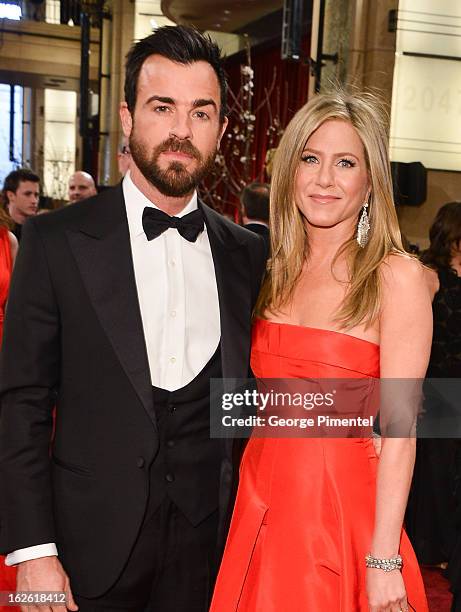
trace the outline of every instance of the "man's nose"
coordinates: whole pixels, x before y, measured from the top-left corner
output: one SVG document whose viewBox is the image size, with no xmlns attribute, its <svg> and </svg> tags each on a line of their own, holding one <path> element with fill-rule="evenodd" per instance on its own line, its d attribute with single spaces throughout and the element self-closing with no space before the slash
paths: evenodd
<svg viewBox="0 0 461 612">
<path fill-rule="evenodd" d="M 170 129 L 170 137 L 175 137 L 180 140 L 189 139 L 192 137 L 191 123 L 191 119 L 189 115 L 185 113 L 176 112 L 172 123 Z"/>
</svg>

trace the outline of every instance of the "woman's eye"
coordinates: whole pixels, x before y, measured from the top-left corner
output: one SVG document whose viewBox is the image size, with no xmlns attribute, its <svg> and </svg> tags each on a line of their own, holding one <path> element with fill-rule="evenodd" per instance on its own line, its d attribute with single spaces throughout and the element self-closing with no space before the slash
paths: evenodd
<svg viewBox="0 0 461 612">
<path fill-rule="evenodd" d="M 349 159 L 344 158 L 340 160 L 339 160 L 338 164 L 340 167 L 349 168 L 353 167 L 356 165 L 353 161 Z"/>
<path fill-rule="evenodd" d="M 312 155 L 304 154 L 301 158 L 302 161 L 307 163 L 310 164 L 317 163 L 318 161 L 316 157 Z"/>
</svg>

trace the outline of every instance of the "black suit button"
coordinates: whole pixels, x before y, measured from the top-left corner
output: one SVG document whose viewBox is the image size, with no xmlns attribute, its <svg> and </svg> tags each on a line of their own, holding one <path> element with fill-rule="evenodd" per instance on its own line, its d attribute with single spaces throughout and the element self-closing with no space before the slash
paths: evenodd
<svg viewBox="0 0 461 612">
<path fill-rule="evenodd" d="M 143 468 L 145 465 L 145 459 L 141 456 L 137 458 L 136 463 L 138 468 Z"/>
<path fill-rule="evenodd" d="M 170 448 L 174 447 L 175 443 L 174 440 L 168 440 L 167 443 L 167 447 Z"/>
<path fill-rule="evenodd" d="M 170 473 L 167 473 L 165 477 L 166 481 L 169 483 L 173 483 L 175 479 L 174 475 Z"/>
<path fill-rule="evenodd" d="M 169 405 L 168 403 L 168 408 L 170 413 L 174 413 L 176 411 L 176 407 L 175 405 L 170 403 Z"/>
</svg>

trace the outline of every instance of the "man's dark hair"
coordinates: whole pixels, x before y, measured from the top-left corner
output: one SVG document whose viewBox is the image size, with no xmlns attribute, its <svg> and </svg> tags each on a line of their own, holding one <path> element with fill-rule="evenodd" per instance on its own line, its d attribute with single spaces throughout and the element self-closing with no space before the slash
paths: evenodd
<svg viewBox="0 0 461 612">
<path fill-rule="evenodd" d="M 6 205 L 8 202 L 6 192 L 9 191 L 16 193 L 20 183 L 28 181 L 36 183 L 40 183 L 40 177 L 32 171 L 26 168 L 20 168 L 9 173 L 5 179 L 2 190 L 4 203 Z"/>
<path fill-rule="evenodd" d="M 269 221 L 269 211 L 270 189 L 269 184 L 254 182 L 248 185 L 242 190 L 240 198 L 244 208 L 246 216 L 250 219 L 255 219 L 265 221 Z"/>
<path fill-rule="evenodd" d="M 181 64 L 189 64 L 199 61 L 207 62 L 213 67 L 219 83 L 221 103 L 220 114 L 221 123 L 227 114 L 227 81 L 223 66 L 220 49 L 209 36 L 201 33 L 195 28 L 184 26 L 165 26 L 158 29 L 152 34 L 134 44 L 126 57 L 125 98 L 129 111 L 133 114 L 137 97 L 137 88 L 140 70 L 145 60 L 152 55 L 156 54 Z"/>
</svg>

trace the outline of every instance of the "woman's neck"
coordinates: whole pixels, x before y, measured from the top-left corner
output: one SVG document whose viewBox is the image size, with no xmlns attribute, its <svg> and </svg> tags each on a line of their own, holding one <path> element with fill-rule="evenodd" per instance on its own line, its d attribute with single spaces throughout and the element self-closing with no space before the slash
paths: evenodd
<svg viewBox="0 0 461 612">
<path fill-rule="evenodd" d="M 349 240 L 351 233 L 344 231 L 344 227 L 337 226 L 328 228 L 321 228 L 307 225 L 309 252 L 307 262 L 308 266 L 323 264 L 331 265 L 341 247 Z"/>
</svg>

